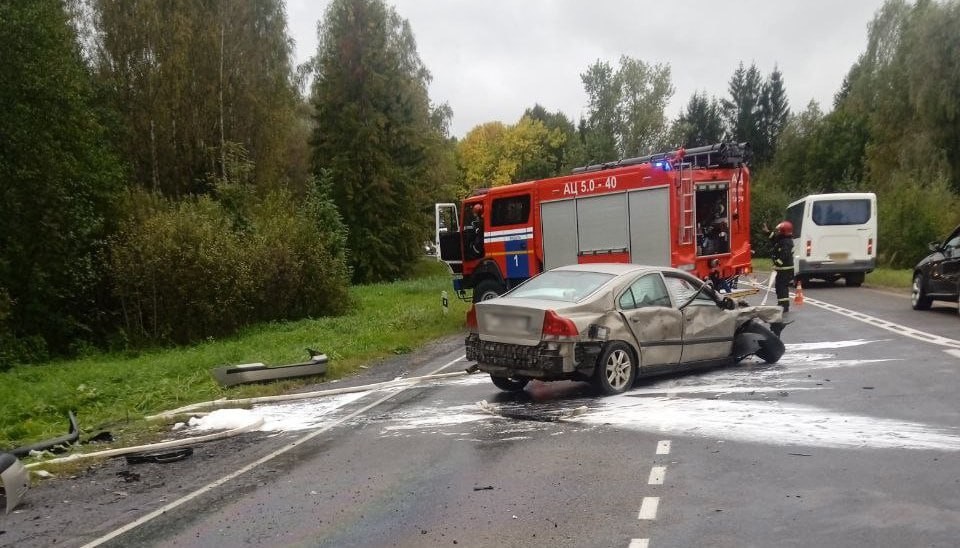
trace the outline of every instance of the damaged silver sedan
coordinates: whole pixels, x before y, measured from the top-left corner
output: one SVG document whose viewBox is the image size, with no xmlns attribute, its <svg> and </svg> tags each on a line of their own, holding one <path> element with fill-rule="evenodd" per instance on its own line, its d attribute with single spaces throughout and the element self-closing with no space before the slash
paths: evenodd
<svg viewBox="0 0 960 548">
<path fill-rule="evenodd" d="M 710 285 L 678 269 L 617 263 L 572 265 L 553 269 L 531 279 L 498 298 L 476 303 L 467 314 L 466 359 L 476 361 L 480 370 L 489 373 L 495 385 L 505 391 L 521 391 L 532 378 L 547 381 L 567 379 L 592 382 L 603 394 L 617 394 L 629 389 L 638 377 L 695 368 L 731 365 L 753 354 L 770 364 L 778 361 L 785 351 L 779 335 L 784 325 L 780 306 L 751 306 L 715 292 Z"/>
</svg>

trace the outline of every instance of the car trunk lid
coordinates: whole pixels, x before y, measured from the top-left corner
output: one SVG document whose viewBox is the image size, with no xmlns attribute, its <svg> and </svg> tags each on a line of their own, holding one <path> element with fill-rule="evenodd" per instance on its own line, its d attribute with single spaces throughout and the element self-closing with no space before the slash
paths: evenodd
<svg viewBox="0 0 960 548">
<path fill-rule="evenodd" d="M 562 309 L 571 307 L 573 303 L 531 299 L 525 301 L 521 304 L 512 304 L 500 303 L 495 300 L 476 303 L 476 310 L 479 336 L 483 340 L 488 341 L 532 346 L 540 343 L 543 327 L 544 317 L 547 310 L 553 310 L 562 315 Z"/>
</svg>

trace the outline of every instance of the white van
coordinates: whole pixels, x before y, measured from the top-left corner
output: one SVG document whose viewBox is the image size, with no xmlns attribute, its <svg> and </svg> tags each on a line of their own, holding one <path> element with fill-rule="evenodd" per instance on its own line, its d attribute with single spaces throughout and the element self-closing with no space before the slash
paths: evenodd
<svg viewBox="0 0 960 548">
<path fill-rule="evenodd" d="M 815 278 L 831 282 L 843 277 L 847 286 L 858 287 L 864 280 L 865 274 L 873 271 L 876 263 L 877 225 L 876 196 L 872 193 L 833 193 L 810 195 L 791 203 L 787 209 L 787 218 L 794 226 L 794 265 L 797 279 L 803 281 Z"/>
</svg>

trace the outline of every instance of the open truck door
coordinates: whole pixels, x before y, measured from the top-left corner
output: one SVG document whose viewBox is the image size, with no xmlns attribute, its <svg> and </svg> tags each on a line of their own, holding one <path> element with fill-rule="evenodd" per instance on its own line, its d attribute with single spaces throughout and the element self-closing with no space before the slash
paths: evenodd
<svg viewBox="0 0 960 548">
<path fill-rule="evenodd" d="M 459 217 L 456 203 L 436 203 L 435 208 L 435 239 L 434 243 L 438 254 L 438 259 L 447 263 L 454 273 L 462 273 L 462 237 L 459 225 Z"/>
</svg>

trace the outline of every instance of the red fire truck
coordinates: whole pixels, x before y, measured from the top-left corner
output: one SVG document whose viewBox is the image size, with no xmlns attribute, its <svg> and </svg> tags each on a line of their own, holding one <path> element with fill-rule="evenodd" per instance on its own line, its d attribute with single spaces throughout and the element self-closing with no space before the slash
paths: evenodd
<svg viewBox="0 0 960 548">
<path fill-rule="evenodd" d="M 732 281 L 751 269 L 749 169 L 750 150 L 747 143 L 722 143 L 708 146 L 678 150 L 578 168 L 569 175 L 478 190 L 462 202 L 460 210 L 455 203 L 436 204 L 436 246 L 440 258 L 450 266 L 454 276 L 454 288 L 462 299 L 472 298 L 474 302 L 493 298 L 542 271 L 563 265 L 596 262 L 621 262 L 678 267 L 701 277 Z"/>
</svg>

